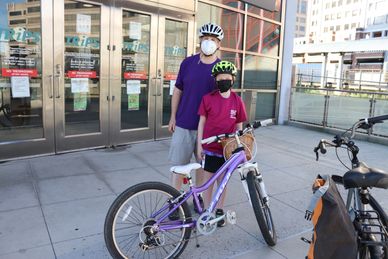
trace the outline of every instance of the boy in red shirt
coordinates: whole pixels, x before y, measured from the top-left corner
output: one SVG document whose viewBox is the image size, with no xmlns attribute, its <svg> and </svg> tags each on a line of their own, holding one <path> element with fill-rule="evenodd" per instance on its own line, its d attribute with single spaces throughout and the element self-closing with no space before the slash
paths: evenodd
<svg viewBox="0 0 388 259">
<path fill-rule="evenodd" d="M 242 124 L 247 118 L 245 107 L 241 97 L 231 90 L 233 84 L 237 73 L 237 70 L 234 64 L 228 61 L 220 61 L 212 68 L 212 74 L 215 80 L 217 90 L 214 91 L 204 96 L 200 105 L 198 113 L 200 117 L 198 126 L 197 147 L 198 160 L 203 160 L 204 176 L 203 181 L 209 180 L 218 169 L 224 164 L 225 160 L 223 154 L 223 149 L 220 143 L 201 144 L 201 140 L 212 136 L 227 133 L 234 133 L 238 130 L 242 130 Z M 226 193 L 225 189 L 217 205 L 216 212 L 217 217 L 224 215 L 223 208 Z M 205 208 L 209 206 L 211 201 L 213 190 L 213 186 L 204 192 L 204 204 Z M 222 220 L 217 223 L 220 228 L 226 224 L 225 220 Z"/>
</svg>

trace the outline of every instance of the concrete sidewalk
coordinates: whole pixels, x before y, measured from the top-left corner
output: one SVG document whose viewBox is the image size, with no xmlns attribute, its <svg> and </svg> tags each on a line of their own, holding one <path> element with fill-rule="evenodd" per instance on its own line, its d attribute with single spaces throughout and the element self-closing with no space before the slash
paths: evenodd
<svg viewBox="0 0 388 259">
<path fill-rule="evenodd" d="M 103 230 L 104 219 L 110 205 L 119 193 L 134 184 L 146 181 L 158 181 L 169 183 L 169 168 L 167 157 L 170 140 L 166 140 L 132 145 L 118 149 L 94 150 L 7 162 L 0 165 L 0 258 L 38 258 L 111 258 L 104 245 Z M 258 153 L 256 159 L 263 174 L 267 189 L 271 196 L 271 208 L 278 237 L 278 244 L 270 249 L 264 242 L 252 211 L 237 175 L 234 175 L 228 186 L 226 208 L 237 212 L 237 224 L 218 229 L 213 235 L 199 237 L 200 248 L 195 248 L 195 240 L 190 241 L 181 258 L 304 258 L 309 246 L 300 240 L 301 235 L 310 238 L 312 225 L 304 219 L 304 212 L 311 196 L 311 186 L 316 174 L 343 174 L 346 170 L 336 161 L 334 149 L 317 163 L 312 149 L 322 137 L 332 139 L 332 135 L 288 126 L 270 126 L 256 131 L 258 146 Z M 359 157 L 371 166 L 388 170 L 388 147 L 356 140 L 361 150 Z M 373 189 L 372 192 L 388 212 L 388 196 L 386 190 Z"/>
</svg>

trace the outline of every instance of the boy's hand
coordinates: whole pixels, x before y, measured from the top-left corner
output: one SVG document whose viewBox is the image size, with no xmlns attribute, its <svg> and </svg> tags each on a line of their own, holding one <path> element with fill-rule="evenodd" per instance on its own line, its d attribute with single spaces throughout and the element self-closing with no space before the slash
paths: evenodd
<svg viewBox="0 0 388 259">
<path fill-rule="evenodd" d="M 202 161 L 204 157 L 202 145 L 200 143 L 197 147 L 197 154 L 196 152 L 197 157 L 197 161 Z"/>
</svg>

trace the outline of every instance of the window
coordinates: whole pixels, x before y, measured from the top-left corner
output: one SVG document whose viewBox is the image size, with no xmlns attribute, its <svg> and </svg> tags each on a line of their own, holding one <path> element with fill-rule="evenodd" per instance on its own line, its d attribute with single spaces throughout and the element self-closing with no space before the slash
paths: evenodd
<svg viewBox="0 0 388 259">
<path fill-rule="evenodd" d="M 306 22 L 306 18 L 302 17 L 299 18 L 301 19 L 299 19 L 301 23 L 305 23 Z"/>
<path fill-rule="evenodd" d="M 305 26 L 300 26 L 299 29 L 300 31 L 305 32 Z"/>
<path fill-rule="evenodd" d="M 348 30 L 349 28 L 349 24 L 345 24 L 344 26 L 344 30 Z"/>
<path fill-rule="evenodd" d="M 333 8 L 336 7 L 337 2 L 335 0 L 333 3 L 332 1 L 332 6 Z"/>
<path fill-rule="evenodd" d="M 336 27 L 336 31 L 339 31 L 340 29 L 340 25 L 337 25 Z"/>
<path fill-rule="evenodd" d="M 328 32 L 328 27 L 324 27 L 324 32 Z"/>
<path fill-rule="evenodd" d="M 28 10 L 28 13 L 40 12 L 40 6 L 36 6 L 34 7 L 30 7 L 26 10 Z"/>
<path fill-rule="evenodd" d="M 9 12 L 9 16 L 17 16 L 22 14 L 22 12 L 20 11 L 12 11 L 14 12 Z"/>
<path fill-rule="evenodd" d="M 346 11 L 345 16 L 345 17 L 349 17 L 350 15 L 350 11 Z"/>
<path fill-rule="evenodd" d="M 334 31 L 334 26 L 330 26 L 330 31 Z"/>
<path fill-rule="evenodd" d="M 302 1 L 301 4 L 300 11 L 302 14 L 306 14 L 307 8 L 307 2 L 306 1 Z"/>
<path fill-rule="evenodd" d="M 25 24 L 26 23 L 26 19 L 22 19 L 20 20 L 10 20 L 9 23 L 10 25 Z"/>
<path fill-rule="evenodd" d="M 373 32 L 373 38 L 383 37 L 382 36 L 382 32 L 380 31 L 376 31 L 378 32 Z"/>
<path fill-rule="evenodd" d="M 330 7 L 330 3 L 326 3 L 326 9 L 329 9 Z"/>
<path fill-rule="evenodd" d="M 325 21 L 328 21 L 329 19 L 329 15 L 325 15 Z"/>
<path fill-rule="evenodd" d="M 343 0 L 339 0 L 338 2 L 338 6 L 342 6 L 343 2 Z"/>
<path fill-rule="evenodd" d="M 351 2 L 351 0 L 347 0 L 347 4 L 350 4 Z"/>
<path fill-rule="evenodd" d="M 353 10 L 352 12 L 352 16 L 357 16 L 358 14 L 358 10 Z"/>
<path fill-rule="evenodd" d="M 352 23 L 351 26 L 352 29 L 356 28 L 357 24 L 356 26 L 356 23 Z"/>
<path fill-rule="evenodd" d="M 341 13 L 337 13 L 337 19 L 341 19 Z"/>
</svg>

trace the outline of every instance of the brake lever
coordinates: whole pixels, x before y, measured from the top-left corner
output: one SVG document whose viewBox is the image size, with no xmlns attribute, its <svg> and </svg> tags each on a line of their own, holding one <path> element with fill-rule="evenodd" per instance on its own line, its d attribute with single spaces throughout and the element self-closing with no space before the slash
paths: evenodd
<svg viewBox="0 0 388 259">
<path fill-rule="evenodd" d="M 318 146 L 314 148 L 314 151 L 316 155 L 316 161 L 320 160 L 319 159 L 319 153 L 318 152 L 319 148 L 319 144 Z"/>
</svg>

